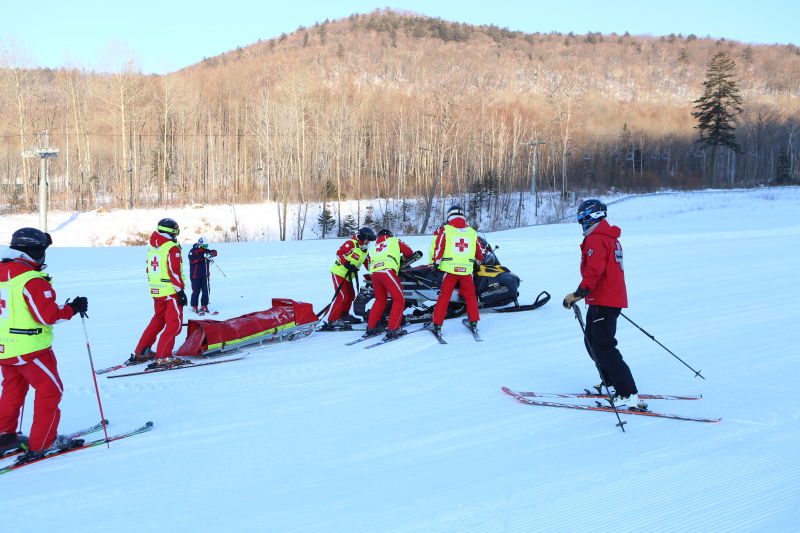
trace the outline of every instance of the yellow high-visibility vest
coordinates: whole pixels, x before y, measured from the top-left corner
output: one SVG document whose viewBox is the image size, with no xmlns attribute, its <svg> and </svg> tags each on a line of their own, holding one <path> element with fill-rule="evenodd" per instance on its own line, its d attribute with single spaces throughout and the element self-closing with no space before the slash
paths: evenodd
<svg viewBox="0 0 800 533">
<path fill-rule="evenodd" d="M 168 296 L 177 293 L 169 276 L 169 254 L 172 248 L 176 247 L 180 248 L 178 244 L 172 241 L 168 241 L 157 248 L 151 246 L 147 256 L 147 269 L 150 291 L 150 295 L 154 298 Z M 182 279 L 182 271 L 176 274 Z"/>
<path fill-rule="evenodd" d="M 460 275 L 471 275 L 473 271 L 473 260 L 475 259 L 477 248 L 477 232 L 470 227 L 464 228 L 459 228 L 449 225 L 444 225 L 445 238 L 444 251 L 442 258 L 439 263 L 439 270 L 449 273 Z"/>
<path fill-rule="evenodd" d="M 0 282 L 0 359 L 7 359 L 24 355 L 49 348 L 52 344 L 53 338 L 53 326 L 41 324 L 35 320 L 23 296 L 24 285 L 31 279 L 39 277 L 49 280 L 47 275 L 38 271 L 28 271 L 5 282 Z"/>
<path fill-rule="evenodd" d="M 369 272 L 374 272 L 384 270 L 390 270 L 399 271 L 401 254 L 399 240 L 394 237 L 389 237 L 375 246 L 375 249 L 369 253 L 370 261 Z"/>
<path fill-rule="evenodd" d="M 344 256 L 348 263 L 358 268 L 364 263 L 368 254 L 366 251 L 362 251 L 357 239 L 351 238 L 350 240 L 354 245 L 352 250 Z M 344 265 L 337 259 L 329 271 L 345 279 L 351 279 L 347 276 L 350 275 Z"/>
</svg>

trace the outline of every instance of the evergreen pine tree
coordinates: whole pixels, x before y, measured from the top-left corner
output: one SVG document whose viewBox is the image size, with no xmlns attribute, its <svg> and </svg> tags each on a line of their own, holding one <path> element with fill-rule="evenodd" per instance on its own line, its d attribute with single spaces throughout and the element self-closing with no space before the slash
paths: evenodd
<svg viewBox="0 0 800 533">
<path fill-rule="evenodd" d="M 347 214 L 341 222 L 338 233 L 338 237 L 348 237 L 352 235 L 357 232 L 358 228 L 357 222 L 352 214 Z"/>
<path fill-rule="evenodd" d="M 725 147 L 736 153 L 741 153 L 741 148 L 736 139 L 735 131 L 736 127 L 735 118 L 742 110 L 742 101 L 738 82 L 734 79 L 736 64 L 725 52 L 719 52 L 712 58 L 706 73 L 706 79 L 703 83 L 704 93 L 699 99 L 694 101 L 695 106 L 692 115 L 699 121 L 695 128 L 699 130 L 699 137 L 695 142 L 700 145 L 702 149 L 711 148 L 711 165 L 714 170 L 717 152 L 720 147 Z"/>
<path fill-rule="evenodd" d="M 706 74 L 706 80 L 703 84 L 705 89 L 703 95 L 698 100 L 694 101 L 696 110 L 692 114 L 698 121 L 699 138 L 696 142 L 704 147 L 723 146 L 737 152 L 741 151 L 735 136 L 735 116 L 741 112 L 742 99 L 740 95 L 738 82 L 734 80 L 736 64 L 725 52 L 719 52 L 713 57 Z"/>
<path fill-rule="evenodd" d="M 337 222 L 335 218 L 325 204 L 322 211 L 317 220 L 322 231 L 322 238 L 326 238 L 327 234 L 331 232 Z"/>
</svg>

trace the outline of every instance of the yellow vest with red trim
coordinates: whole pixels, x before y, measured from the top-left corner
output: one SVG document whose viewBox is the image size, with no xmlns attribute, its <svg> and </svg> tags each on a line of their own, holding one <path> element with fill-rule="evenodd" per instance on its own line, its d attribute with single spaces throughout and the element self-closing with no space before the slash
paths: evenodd
<svg viewBox="0 0 800 533">
<path fill-rule="evenodd" d="M 345 255 L 345 258 L 349 264 L 354 265 L 359 269 L 366 259 L 368 252 L 361 250 L 360 246 L 357 239 L 351 238 L 350 240 L 354 245 L 353 249 Z M 329 271 L 334 274 L 346 279 L 348 279 L 348 272 L 344 265 L 337 259 Z"/>
<path fill-rule="evenodd" d="M 477 247 L 477 232 L 470 227 L 463 228 L 459 228 L 449 225 L 444 226 L 445 239 L 443 255 L 439 263 L 439 270 L 448 273 L 459 275 L 471 275 L 473 271 L 473 260 L 475 259 Z"/>
<path fill-rule="evenodd" d="M 53 326 L 41 324 L 35 320 L 23 296 L 24 285 L 31 279 L 39 277 L 49 280 L 47 275 L 38 271 L 28 271 L 5 282 L 0 282 L 0 359 L 7 359 L 24 355 L 49 348 L 52 344 L 53 338 Z"/>
<path fill-rule="evenodd" d="M 369 255 L 370 259 L 370 272 L 389 270 L 399 271 L 401 252 L 398 238 L 392 237 L 388 237 L 383 241 L 376 245 L 375 249 L 371 251 Z"/>
<path fill-rule="evenodd" d="M 179 245 L 173 241 L 167 241 L 158 248 L 152 247 L 148 250 L 147 263 L 147 269 L 150 291 L 150 295 L 154 298 L 162 297 L 176 294 L 177 292 L 172 283 L 169 273 L 169 254 L 173 247 L 179 247 Z M 176 274 L 182 279 L 182 271 Z"/>
</svg>

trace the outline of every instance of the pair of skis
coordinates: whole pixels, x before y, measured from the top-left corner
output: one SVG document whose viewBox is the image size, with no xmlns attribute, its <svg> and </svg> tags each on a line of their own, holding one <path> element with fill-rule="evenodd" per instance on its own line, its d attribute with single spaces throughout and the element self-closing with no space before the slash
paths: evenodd
<svg viewBox="0 0 800 533">
<path fill-rule="evenodd" d="M 483 339 L 480 334 L 477 330 L 477 328 L 473 329 L 468 319 L 462 319 L 461 323 L 469 330 L 475 341 L 479 342 L 483 342 Z M 428 323 L 424 328 L 429 330 L 434 336 L 440 344 L 447 344 L 447 341 L 443 337 L 440 330 L 437 333 L 437 330 L 433 328 L 432 323 Z"/>
<path fill-rule="evenodd" d="M 56 451 L 49 453 L 38 459 L 22 464 L 12 464 L 4 467 L 0 467 L 0 475 L 34 464 L 73 452 L 97 446 L 147 432 L 153 428 L 153 423 L 149 421 L 142 426 L 129 431 L 105 438 L 84 442 L 83 444 L 66 450 Z M 70 438 L 75 438 L 90 434 L 101 430 L 109 422 L 105 420 L 95 425 L 67 435 Z M 18 455 L 21 451 L 4 454 L 2 458 Z"/>
<path fill-rule="evenodd" d="M 220 360 L 171 366 L 157 368 L 119 374 L 106 377 L 110 379 L 129 376 L 146 374 L 171 370 L 200 367 L 209 365 L 235 361 L 243 359 L 247 355 L 243 355 L 238 357 Z M 109 373 L 129 367 L 144 364 L 144 362 L 132 362 L 129 360 L 124 363 L 101 369 L 96 370 L 95 373 L 99 375 Z M 148 364 L 153 361 L 147 361 Z"/>
<path fill-rule="evenodd" d="M 371 349 L 396 340 L 401 339 L 410 334 L 425 330 L 431 331 L 431 332 L 441 344 L 447 344 L 447 342 L 442 336 L 440 332 L 438 333 L 428 324 L 422 325 L 422 327 L 408 331 L 403 335 L 399 337 L 387 339 L 382 339 L 375 343 L 365 346 L 364 349 Z M 465 319 L 461 321 L 471 333 L 476 341 L 483 341 L 480 335 L 477 331 L 473 331 L 468 320 Z M 344 345 L 351 346 L 372 338 L 374 337 L 361 337 Z"/>
<path fill-rule="evenodd" d="M 518 401 L 525 404 L 582 410 L 614 412 L 614 408 L 601 402 L 608 401 L 608 396 L 587 391 L 583 393 L 552 393 L 530 392 L 518 392 L 502 386 L 502 391 L 513 397 Z M 620 414 L 627 414 L 679 420 L 712 423 L 719 423 L 722 418 L 705 418 L 671 414 L 638 409 L 622 408 L 617 407 L 616 411 Z M 639 394 L 639 399 L 658 400 L 698 400 L 703 397 L 699 395 L 687 395 L 683 396 L 659 394 Z M 552 401 L 549 399 L 580 399 L 587 398 L 596 399 L 596 405 L 575 404 Z"/>
</svg>

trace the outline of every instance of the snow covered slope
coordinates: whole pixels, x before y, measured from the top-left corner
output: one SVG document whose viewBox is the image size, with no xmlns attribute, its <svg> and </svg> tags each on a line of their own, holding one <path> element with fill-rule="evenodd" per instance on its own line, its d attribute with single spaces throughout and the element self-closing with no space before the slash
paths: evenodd
<svg viewBox="0 0 800 533">
<path fill-rule="evenodd" d="M 612 204 L 608 221 L 620 225 L 631 308 L 625 313 L 707 377 L 704 382 L 623 319 L 619 325 L 620 348 L 643 392 L 704 394 L 700 401 L 651 401 L 654 410 L 724 418 L 720 425 L 627 416 L 626 434 L 615 427 L 615 415 L 522 405 L 500 391 L 500 387 L 574 393 L 598 381 L 572 313 L 559 307 L 562 296 L 577 287 L 580 231 L 576 223 L 534 227 L 488 234 L 502 262 L 522 277 L 522 300 L 531 301 L 542 288 L 553 294 L 553 301 L 538 311 L 507 315 L 485 313 L 480 328 L 486 341 L 478 344 L 456 320 L 445 322 L 446 347 L 423 332 L 372 350 L 342 346 L 359 333 L 316 333 L 310 338 L 261 350 L 238 362 L 176 372 L 99 381 L 110 433 L 154 420 L 152 433 L 58 458 L 2 476 L 5 532 L 79 531 L 478 532 L 581 531 L 796 531 L 800 510 L 800 365 L 797 351 L 800 190 L 784 189 L 643 197 Z M 128 357 L 152 310 L 143 272 L 145 248 L 62 248 L 56 231 L 47 262 L 60 298 L 87 295 L 91 306 L 87 323 L 96 367 L 108 366 Z M 212 304 L 223 318 L 269 307 L 271 297 L 289 297 L 324 306 L 332 296 L 328 271 L 338 240 L 219 244 L 221 271 L 212 269 Z M 65 388 L 61 429 L 68 432 L 99 418 L 80 322 L 58 324 L 55 347 Z M 407 238 L 413 248 L 428 251 L 428 237 Z M 29 429 L 33 398 L 29 398 L 24 429 Z"/>
</svg>

